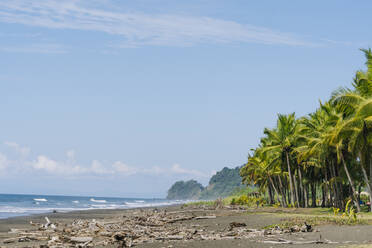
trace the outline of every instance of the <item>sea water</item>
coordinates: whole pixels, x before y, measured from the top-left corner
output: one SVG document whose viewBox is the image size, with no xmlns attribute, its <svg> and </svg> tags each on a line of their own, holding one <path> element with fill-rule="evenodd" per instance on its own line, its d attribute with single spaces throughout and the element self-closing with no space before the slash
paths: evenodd
<svg viewBox="0 0 372 248">
<path fill-rule="evenodd" d="M 18 216 L 23 216 L 35 214 L 46 213 L 55 211 L 60 212 L 66 212 L 78 210 L 103 209 L 123 209 L 143 207 L 165 206 L 182 203 L 182 201 L 161 199 L 126 198 L 102 197 L 59 196 L 45 195 L 29 195 L 7 194 L 0 194 L 0 219 Z"/>
</svg>

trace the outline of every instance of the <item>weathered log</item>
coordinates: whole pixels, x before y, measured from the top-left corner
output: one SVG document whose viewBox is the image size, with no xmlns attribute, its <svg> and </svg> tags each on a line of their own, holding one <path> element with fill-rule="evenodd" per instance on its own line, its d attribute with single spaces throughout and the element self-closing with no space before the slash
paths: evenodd
<svg viewBox="0 0 372 248">
<path fill-rule="evenodd" d="M 91 237 L 71 237 L 70 240 L 71 242 L 76 243 L 83 243 L 90 242 L 94 239 Z"/>
<path fill-rule="evenodd" d="M 214 215 L 212 216 L 199 216 L 195 217 L 196 220 L 205 219 L 214 219 L 217 217 Z"/>
</svg>

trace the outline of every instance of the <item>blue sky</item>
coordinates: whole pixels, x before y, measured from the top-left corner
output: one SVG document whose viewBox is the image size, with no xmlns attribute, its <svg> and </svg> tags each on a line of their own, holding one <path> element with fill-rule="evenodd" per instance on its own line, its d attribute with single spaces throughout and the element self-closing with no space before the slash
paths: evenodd
<svg viewBox="0 0 372 248">
<path fill-rule="evenodd" d="M 0 187 L 2 193 L 27 193 L 151 197 L 164 197 L 168 188 L 175 180 L 195 178 L 205 184 L 214 171 L 243 164 L 246 160 L 249 149 L 256 146 L 264 128 L 274 126 L 277 113 L 289 113 L 294 111 L 300 116 L 315 110 L 319 99 L 326 99 L 337 87 L 349 85 L 355 71 L 364 67 L 363 54 L 357 49 L 370 47 L 371 37 L 368 18 L 372 3 L 368 1 L 353 2 L 349 1 L 243 1 L 201 0 L 197 1 L 143 0 L 130 1 L 120 0 L 31 0 L 2 0 L 0 4 L 0 108 L 1 112 L 0 153 Z"/>
</svg>

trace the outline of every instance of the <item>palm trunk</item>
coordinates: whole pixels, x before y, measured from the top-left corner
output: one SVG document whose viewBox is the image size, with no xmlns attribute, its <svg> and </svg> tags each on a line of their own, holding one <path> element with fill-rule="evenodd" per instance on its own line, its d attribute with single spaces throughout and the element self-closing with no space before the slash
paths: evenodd
<svg viewBox="0 0 372 248">
<path fill-rule="evenodd" d="M 286 157 L 288 169 L 289 177 L 290 185 L 290 189 L 291 205 L 292 203 L 294 207 L 295 200 L 293 183 L 292 179 L 292 175 L 290 165 L 288 152 L 286 150 L 285 154 L 286 152 Z"/>
<path fill-rule="evenodd" d="M 312 196 L 312 207 L 316 207 L 316 184 L 314 183 L 311 184 Z"/>
<path fill-rule="evenodd" d="M 369 158 L 369 168 L 370 172 L 369 170 L 370 174 L 370 179 L 369 177 L 370 181 L 370 185 L 372 185 L 372 159 Z"/>
<path fill-rule="evenodd" d="M 280 176 L 278 176 L 279 184 L 282 197 L 282 202 L 284 207 L 287 207 L 287 203 L 285 193 L 282 182 Z"/>
<path fill-rule="evenodd" d="M 333 181 L 333 189 L 334 194 L 335 206 L 338 208 L 343 209 L 342 204 L 340 198 L 340 192 L 339 185 L 337 181 L 337 177 L 335 165 L 334 161 L 332 159 L 331 164 L 331 169 Z"/>
<path fill-rule="evenodd" d="M 277 196 L 277 198 L 281 204 L 282 207 L 284 207 L 284 205 L 282 201 L 280 199 L 278 191 L 271 177 L 272 176 L 269 176 L 269 180 L 271 184 L 273 189 L 274 189 L 275 193 Z"/>
<path fill-rule="evenodd" d="M 304 207 L 307 208 L 308 208 L 308 202 L 309 204 L 308 199 L 308 192 L 307 185 L 304 185 Z"/>
<path fill-rule="evenodd" d="M 344 197 L 343 188 L 343 184 L 342 182 L 338 182 L 339 192 L 339 199 L 343 210 L 345 207 L 345 205 L 343 197 Z M 339 177 L 339 168 L 336 164 L 335 171 L 336 169 L 336 176 Z"/>
<path fill-rule="evenodd" d="M 271 184 L 268 184 L 267 190 L 268 189 L 269 202 L 271 205 L 274 204 L 274 198 L 275 196 L 273 197 L 272 187 Z"/>
<path fill-rule="evenodd" d="M 298 185 L 295 174 L 293 174 L 293 180 L 295 188 L 295 198 L 296 196 L 295 204 L 298 209 L 299 207 L 299 198 Z"/>
<path fill-rule="evenodd" d="M 301 166 L 299 164 L 298 169 L 298 170 L 300 185 L 299 183 L 300 189 L 300 193 L 302 197 L 301 198 L 301 207 L 305 207 L 304 200 L 305 196 L 303 183 L 302 178 Z"/>
<path fill-rule="evenodd" d="M 342 154 L 342 151 L 340 156 L 343 164 L 344 168 L 345 171 L 349 182 L 352 190 L 353 198 L 356 204 L 357 210 L 359 213 L 360 211 L 360 204 L 357 196 L 357 192 L 356 192 L 354 184 L 347 167 L 346 163 Z"/>
<path fill-rule="evenodd" d="M 326 188 L 324 184 L 322 186 L 322 202 L 321 206 L 322 208 L 326 207 L 327 195 Z"/>
<path fill-rule="evenodd" d="M 331 194 L 330 195 L 331 191 L 329 188 L 328 183 L 328 164 L 326 163 L 325 162 L 326 166 L 324 170 L 325 176 L 324 186 L 325 196 L 325 201 L 324 206 L 330 207 L 332 204 L 333 206 Z"/>
<path fill-rule="evenodd" d="M 369 201 L 371 205 L 372 203 L 372 195 L 371 184 L 370 186 L 366 170 L 364 167 L 364 162 L 362 156 L 360 156 L 361 165 L 363 174 L 364 181 L 367 186 L 367 188 L 369 195 Z M 372 211 L 372 204 L 369 209 L 370 211 L 371 213 Z"/>
</svg>

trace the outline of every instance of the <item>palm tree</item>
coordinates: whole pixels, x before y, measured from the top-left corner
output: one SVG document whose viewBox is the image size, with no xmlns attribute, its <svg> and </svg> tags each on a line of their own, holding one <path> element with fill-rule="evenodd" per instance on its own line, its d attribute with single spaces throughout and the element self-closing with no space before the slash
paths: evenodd
<svg viewBox="0 0 372 248">
<path fill-rule="evenodd" d="M 354 201 L 358 211 L 360 211 L 359 200 L 360 196 L 357 192 L 357 186 L 360 193 L 362 185 L 366 185 L 372 203 L 372 53 L 371 49 L 362 49 L 367 60 L 367 71 L 357 71 L 352 83 L 353 89 L 341 88 L 334 92 L 330 100 L 320 104 L 319 108 L 315 112 L 297 120 L 294 113 L 287 115 L 278 115 L 276 126 L 272 129 L 265 128 L 263 137 L 258 148 L 254 150 L 253 156 L 249 157 L 247 165 L 242 168 L 241 173 L 245 181 L 254 180 L 260 187 L 261 191 L 268 189 L 270 193 L 274 191 L 282 206 L 287 206 L 287 193 L 291 204 L 298 206 L 308 206 L 308 185 L 311 189 L 312 206 L 316 207 L 317 193 L 317 187 L 322 189 L 322 206 L 329 206 L 344 207 L 345 198 L 350 196 Z"/>
<path fill-rule="evenodd" d="M 294 185 L 290 160 L 289 156 L 295 139 L 294 135 L 296 132 L 297 124 L 294 112 L 293 114 L 285 115 L 279 114 L 278 117 L 277 125 L 275 129 L 265 129 L 263 134 L 266 134 L 267 138 L 270 142 L 269 146 L 263 147 L 263 153 L 270 152 L 276 155 L 276 159 L 282 158 L 280 159 L 286 161 L 290 186 L 291 205 L 296 203 L 295 198 Z"/>
<path fill-rule="evenodd" d="M 371 147 L 372 123 L 372 97 L 368 98 L 365 98 L 356 104 L 353 105 L 354 113 L 350 118 L 346 119 L 340 127 L 338 133 L 338 137 L 347 137 L 349 141 L 348 144 L 348 149 L 361 162 L 361 168 L 367 189 L 370 196 L 370 202 L 372 202 L 372 185 L 371 187 L 372 171 Z M 370 173 L 369 178 L 366 170 L 369 166 Z M 340 101 L 338 104 L 341 105 Z"/>
<path fill-rule="evenodd" d="M 348 150 L 353 153 L 354 157 L 358 159 L 361 163 L 361 168 L 366 186 L 370 195 L 370 202 L 372 202 L 372 172 L 371 145 L 372 115 L 372 53 L 371 49 L 362 49 L 367 60 L 367 70 L 357 72 L 353 82 L 354 89 L 341 89 L 334 93 L 332 99 L 333 103 L 339 110 L 343 112 L 345 118 L 344 122 L 340 125 L 337 135 L 339 140 L 346 139 L 348 142 Z M 366 170 L 369 166 L 369 179 Z M 342 145 L 342 140 L 338 143 Z M 340 154 L 342 160 L 342 151 Z"/>
</svg>

